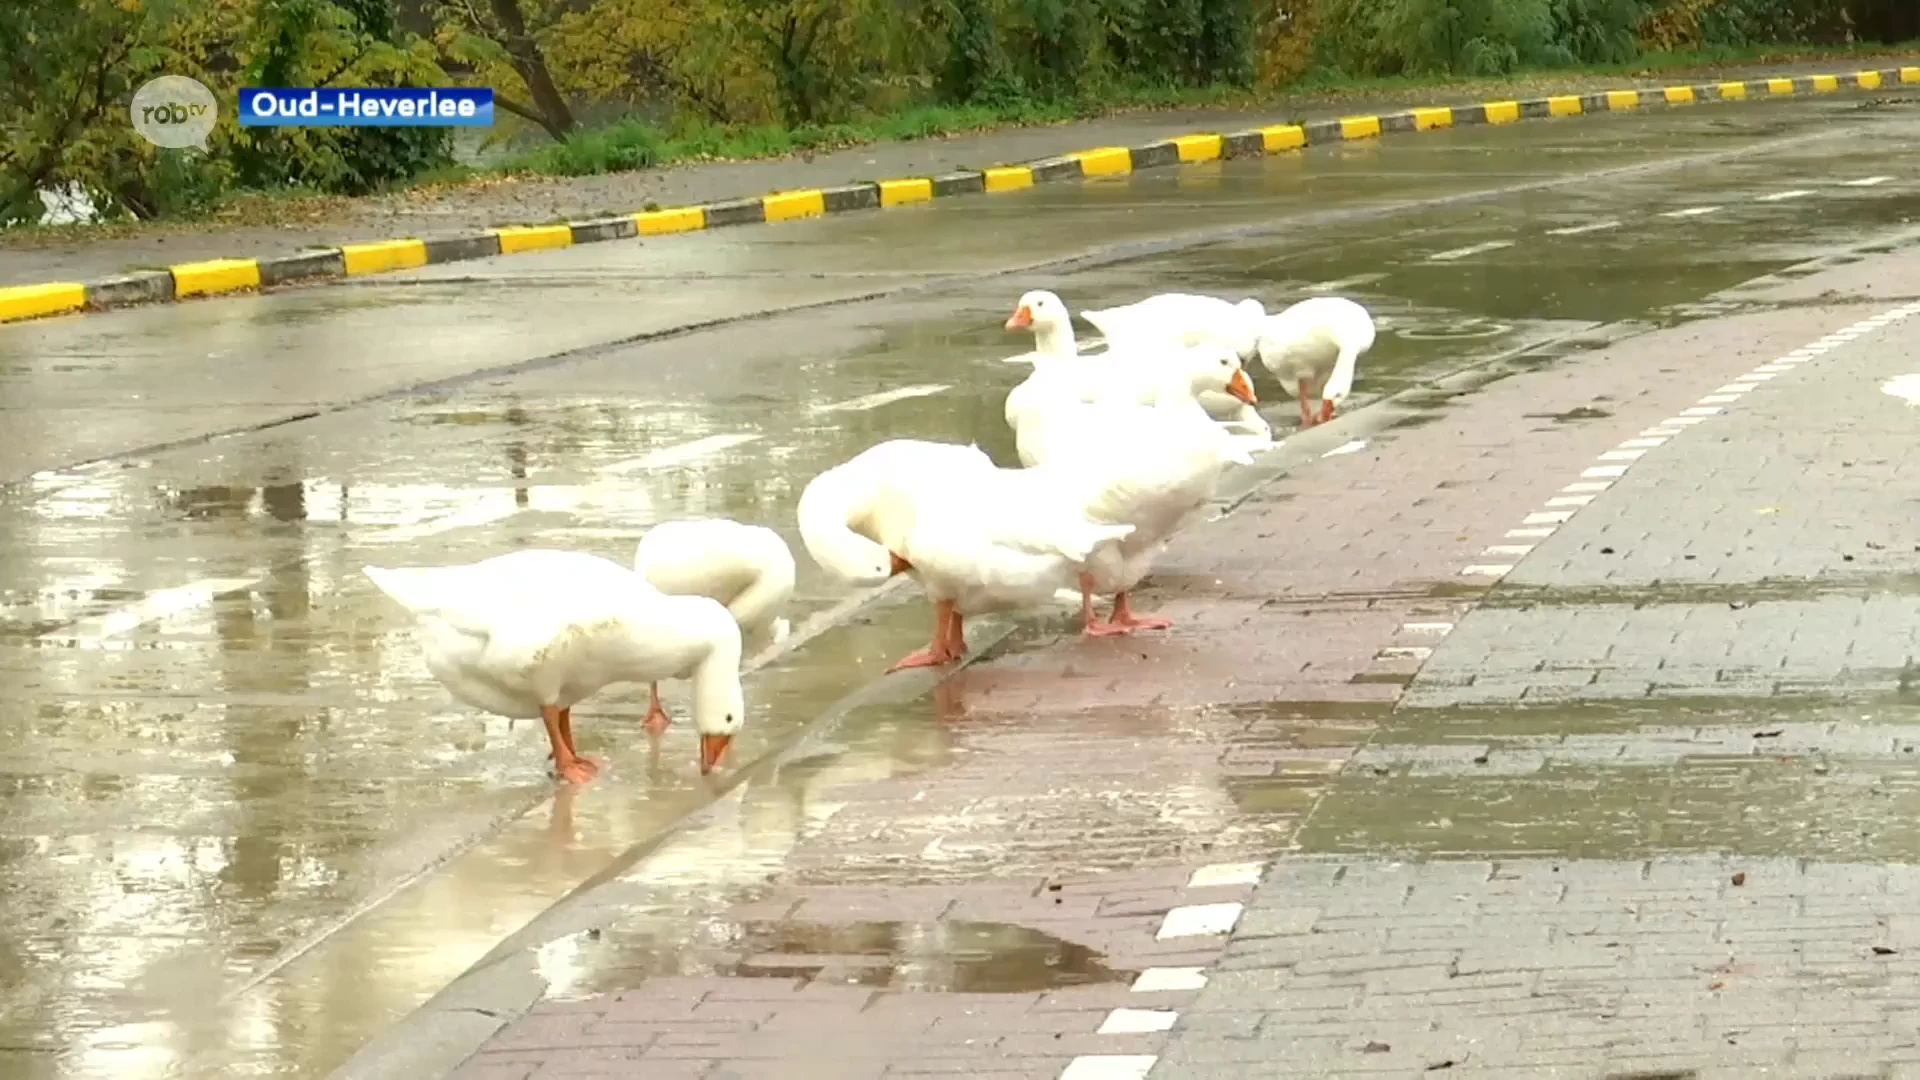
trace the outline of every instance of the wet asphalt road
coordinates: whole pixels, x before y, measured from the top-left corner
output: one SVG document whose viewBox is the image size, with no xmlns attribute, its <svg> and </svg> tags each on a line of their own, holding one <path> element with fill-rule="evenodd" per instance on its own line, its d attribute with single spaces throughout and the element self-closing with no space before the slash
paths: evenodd
<svg viewBox="0 0 1920 1080">
<path fill-rule="evenodd" d="M 613 759 L 605 779 L 551 811 L 538 732 L 458 708 L 426 674 L 401 617 L 358 574 L 359 566 L 472 559 L 527 543 L 578 546 L 624 560 L 646 525 L 672 516 L 723 515 L 790 528 L 792 502 L 811 475 L 885 436 L 968 438 L 1009 459 L 999 400 L 1023 370 L 999 361 L 1026 348 L 999 328 L 1016 294 L 1044 284 L 1080 308 L 1173 288 L 1282 301 L 1319 289 L 1361 298 L 1383 321 L 1381 342 L 1363 363 L 1356 404 L 1514 347 L 1608 322 L 1690 318 L 1689 301 L 1911 219 L 1920 208 L 1911 107 L 1831 100 L 1452 132 L 840 219 L 469 263 L 356 285 L 5 327 L 0 335 L 0 630 L 0 1053 L 0 1076 L 314 1075 L 339 1061 L 561 895 L 708 799 L 684 721 L 652 761 L 637 728 L 645 693 L 609 695 L 581 715 L 582 746 Z M 913 606 L 892 606 L 835 627 L 757 676 L 736 765 L 762 757 L 911 644 L 924 627 Z M 875 742 L 840 767 L 886 771 L 890 755 L 938 753 L 904 734 Z M 844 600 L 803 563 L 799 617 Z M 674 856 L 751 875 L 757 854 L 687 850 Z"/>
</svg>

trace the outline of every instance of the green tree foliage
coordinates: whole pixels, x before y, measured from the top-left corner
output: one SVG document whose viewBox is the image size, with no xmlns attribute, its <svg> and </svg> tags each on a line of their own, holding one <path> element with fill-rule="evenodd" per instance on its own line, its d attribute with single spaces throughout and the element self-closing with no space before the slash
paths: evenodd
<svg viewBox="0 0 1920 1080">
<path fill-rule="evenodd" d="M 233 58 L 240 64 L 240 85 L 298 87 L 433 85 L 444 80 L 430 46 L 401 34 L 387 0 L 258 0 Z M 297 186 L 345 194 L 362 194 L 451 161 L 447 128 L 294 127 L 275 128 L 234 129 L 229 156 L 237 182 L 248 187 Z"/>
<path fill-rule="evenodd" d="M 1638 52 L 1635 30 L 1647 13 L 1639 0 L 1330 0 L 1326 5 L 1326 30 L 1316 43 L 1321 61 L 1349 73 L 1387 75 L 1437 73 L 1500 76 L 1522 66 L 1548 66 L 1573 63 L 1617 63 L 1632 59 Z"/>
<path fill-rule="evenodd" d="M 430 45 L 400 30 L 388 0 L 70 0 L 66 3 L 0 4 L 0 52 L 9 74 L 0 84 L 0 124 L 8 134 L 0 151 L 0 224 L 37 222 L 42 210 L 37 191 L 78 188 L 103 210 L 147 219 L 204 210 L 231 188 L 299 185 L 330 192 L 361 193 L 449 160 L 445 129 L 240 128 L 234 117 L 240 85 L 321 86 L 435 85 L 446 82 Z M 135 89 L 160 74 L 187 74 L 210 86 L 223 108 L 208 151 L 156 149 L 133 132 L 128 111 Z"/>
<path fill-rule="evenodd" d="M 112 152 L 111 137 L 103 140 L 101 131 L 122 103 L 131 99 L 133 69 L 142 61 L 152 62 L 153 41 L 163 38 L 167 27 L 143 28 L 142 11 L 104 0 L 75 0 L 70 7 L 58 10 L 47 4 L 0 4 L 0 56 L 6 67 L 0 83 L 0 199 L 0 224 L 38 220 L 43 209 L 37 192 L 78 182 L 97 191 L 92 174 L 103 156 Z M 167 13 L 154 13 L 164 22 Z"/>
</svg>

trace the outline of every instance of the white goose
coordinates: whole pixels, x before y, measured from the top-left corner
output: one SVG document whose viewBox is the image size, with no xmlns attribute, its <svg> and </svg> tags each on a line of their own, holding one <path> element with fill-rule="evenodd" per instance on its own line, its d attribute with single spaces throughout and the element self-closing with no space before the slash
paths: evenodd
<svg viewBox="0 0 1920 1080">
<path fill-rule="evenodd" d="M 752 652 L 786 639 L 790 631 L 789 621 L 778 614 L 794 594 L 797 567 L 790 548 L 774 529 L 723 519 L 665 521 L 646 531 L 635 550 L 633 569 L 655 588 L 666 594 L 706 596 L 725 605 L 742 631 L 743 648 Z M 657 681 L 650 685 L 650 708 L 643 725 L 650 735 L 660 736 L 671 722 L 662 705 Z"/>
<path fill-rule="evenodd" d="M 933 630 L 929 645 L 900 660 L 889 669 L 941 665 L 965 656 L 964 619 L 971 616 L 1019 610 L 1043 604 L 1084 577 L 1096 552 L 1122 542 L 1136 530 L 1131 522 L 1094 522 L 1082 507 L 1082 479 L 1063 468 L 993 469 L 964 471 L 941 483 L 917 487 L 905 495 L 905 531 L 895 555 L 897 569 L 917 575 L 933 607 Z"/>
<path fill-rule="evenodd" d="M 892 440 L 878 444 L 816 477 L 803 492 L 798 509 L 802 542 L 825 571 L 848 583 L 873 584 L 903 572 L 919 578 L 935 608 L 929 645 L 903 658 L 887 670 L 947 663 L 965 654 L 964 616 L 1040 603 L 1073 581 L 1093 544 L 1131 532 L 1096 526 L 1061 509 L 1072 504 L 1049 486 L 1058 474 L 999 469 L 978 447 L 914 440 Z"/>
<path fill-rule="evenodd" d="M 1128 594 L 1145 576 L 1169 537 L 1211 498 L 1228 462 L 1252 463 L 1240 441 L 1211 420 L 1194 397 L 1196 384 L 1252 405 L 1257 399 L 1238 359 L 1217 346 L 1186 351 L 1187 367 L 1169 367 L 1153 406 L 1107 403 L 1087 405 L 1064 395 L 1054 401 L 1034 400 L 1018 414 L 1016 429 L 1022 457 L 1040 468 L 1064 470 L 1080 484 L 1073 493 L 1078 507 L 1091 521 L 1134 525 L 1134 531 L 1120 542 L 1096 548 L 1079 580 L 1085 633 L 1100 636 L 1171 626 L 1170 619 L 1138 616 L 1131 611 Z M 1092 595 L 1111 593 L 1115 601 L 1110 619 L 1103 623 L 1093 616 Z M 1101 439 L 1101 434 L 1127 430 L 1128 440 Z"/>
<path fill-rule="evenodd" d="M 1245 363 L 1255 359 L 1255 346 L 1261 320 L 1267 315 L 1262 302 L 1248 297 L 1236 303 L 1210 296 L 1179 293 L 1161 293 L 1127 305 L 1097 310 L 1084 310 L 1079 314 L 1110 342 L 1147 343 L 1159 342 L 1188 346 L 1218 345 L 1232 350 Z"/>
<path fill-rule="evenodd" d="M 1043 395 L 1050 400 L 1061 397 L 1061 388 L 1077 383 L 1081 402 L 1131 401 L 1150 406 L 1164 377 L 1165 360 L 1196 346 L 1157 332 L 1132 341 L 1110 338 L 1106 352 L 1082 355 L 1078 350 L 1067 308 L 1057 295 L 1043 289 L 1023 293 L 1005 327 L 1009 330 L 1030 329 L 1035 339 L 1033 379 L 1057 382 Z M 1253 405 L 1210 391 L 1200 394 L 1198 401 L 1210 417 L 1228 426 L 1259 436 L 1269 436 L 1272 430 Z M 1210 349 L 1236 348 L 1202 340 L 1196 345 Z M 1010 396 L 1008 421 L 1011 426 L 1015 399 Z"/>
<path fill-rule="evenodd" d="M 1342 297 L 1313 297 L 1293 305 L 1264 320 L 1256 348 L 1262 364 L 1298 397 L 1303 428 L 1332 420 L 1337 403 L 1345 399 L 1352 390 L 1359 357 L 1373 346 L 1376 334 L 1374 321 L 1364 306 Z"/>
<path fill-rule="evenodd" d="M 900 571 L 894 552 L 908 526 L 902 497 L 915 484 L 934 483 L 961 473 L 995 468 L 991 459 L 976 446 L 898 438 L 878 443 L 852 458 L 817 475 L 803 490 L 796 508 L 801 542 L 815 562 L 832 577 L 848 585 L 878 585 Z"/>
<path fill-rule="evenodd" d="M 428 669 L 459 701 L 510 718 L 540 718 L 545 724 L 557 773 L 570 783 L 585 783 L 598 772 L 598 763 L 579 755 L 572 737 L 570 710 L 574 705 L 616 682 L 653 682 L 692 671 L 694 725 L 698 732 L 701 773 L 711 773 L 746 718 L 740 674 L 741 636 L 735 620 L 719 602 L 702 596 L 668 596 L 622 565 L 594 555 L 531 548 L 465 565 L 415 568 L 363 567 L 366 577 L 415 617 Z"/>
<path fill-rule="evenodd" d="M 968 472 L 994 469 L 993 461 L 976 446 L 908 439 L 886 440 L 817 475 L 803 490 L 796 508 L 800 536 L 811 557 L 830 576 L 848 585 L 876 586 L 908 568 L 897 553 L 910 526 L 908 499 L 915 483 L 937 483 Z M 951 628 L 936 623 L 933 642 L 950 642 Z"/>
</svg>

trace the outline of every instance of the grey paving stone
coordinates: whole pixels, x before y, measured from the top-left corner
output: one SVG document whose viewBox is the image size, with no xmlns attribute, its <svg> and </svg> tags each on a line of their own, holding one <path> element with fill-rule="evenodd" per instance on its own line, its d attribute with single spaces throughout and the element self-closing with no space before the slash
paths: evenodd
<svg viewBox="0 0 1920 1080">
<path fill-rule="evenodd" d="M 1411 1069 L 1425 1075 L 1442 1061 L 1447 1075 L 1569 1075 L 1595 1078 L 1706 1069 L 1726 1075 L 1884 1075 L 1920 1042 L 1920 955 L 1903 972 L 1875 950 L 1920 941 L 1920 894 L 1901 891 L 1920 867 L 1683 854 L 1645 860 L 1348 860 L 1330 872 L 1325 862 L 1293 868 L 1284 859 L 1250 901 L 1245 920 L 1255 925 L 1269 912 L 1348 910 L 1289 937 L 1232 941 L 1224 964 L 1189 1009 L 1152 1075 L 1158 1078 L 1224 1076 L 1216 1068 L 1268 1060 L 1279 1075 L 1370 1076 Z M 1411 936 L 1399 922 L 1422 914 L 1429 934 Z"/>
</svg>

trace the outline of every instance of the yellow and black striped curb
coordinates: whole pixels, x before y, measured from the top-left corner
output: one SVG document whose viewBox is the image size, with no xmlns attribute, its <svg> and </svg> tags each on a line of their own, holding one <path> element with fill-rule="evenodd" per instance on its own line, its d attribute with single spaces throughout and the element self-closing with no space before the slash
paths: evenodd
<svg viewBox="0 0 1920 1080">
<path fill-rule="evenodd" d="M 1163 166 L 1274 154 L 1322 144 L 1460 126 L 1630 111 L 1646 106 L 1778 97 L 1920 84 L 1920 67 L 1907 66 L 1858 72 L 1605 91 L 1456 106 L 1418 107 L 1395 112 L 1263 127 L 1229 134 L 1194 133 L 1134 147 L 1101 147 L 1020 164 L 936 176 L 893 179 L 801 190 L 561 224 L 504 227 L 435 239 L 399 239 L 346 245 L 268 259 L 215 259 L 90 281 L 0 287 L 0 322 L 134 304 L 265 289 L 284 284 L 354 276 L 594 242 L 790 220 L 917 203 L 950 196 L 1020 190 L 1042 183 L 1120 175 Z"/>
</svg>

